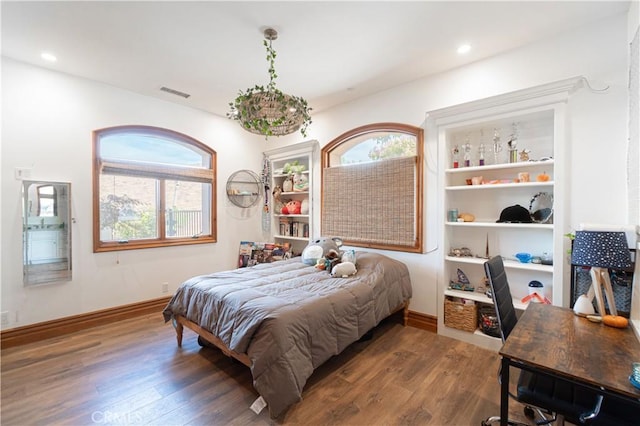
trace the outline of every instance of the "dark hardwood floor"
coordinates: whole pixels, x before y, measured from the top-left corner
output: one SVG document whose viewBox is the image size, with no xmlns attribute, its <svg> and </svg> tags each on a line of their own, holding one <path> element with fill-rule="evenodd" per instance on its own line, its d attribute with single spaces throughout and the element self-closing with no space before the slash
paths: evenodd
<svg viewBox="0 0 640 426">
<path fill-rule="evenodd" d="M 403 327 L 396 318 L 387 319 L 377 327 L 371 340 L 357 342 L 316 370 L 305 386 L 303 400 L 278 419 L 271 419 L 266 408 L 258 416 L 248 408 L 258 396 L 252 385 L 250 370 L 242 364 L 224 356 L 217 349 L 199 347 L 196 334 L 186 330 L 182 348 L 177 348 L 173 326 L 163 323 L 162 316 L 158 313 L 1 351 L 1 425 L 275 425 L 479 425 L 481 420 L 499 412 L 498 357 L 496 353 L 412 327 Z M 525 421 L 520 404 L 510 404 L 514 419 Z"/>
</svg>

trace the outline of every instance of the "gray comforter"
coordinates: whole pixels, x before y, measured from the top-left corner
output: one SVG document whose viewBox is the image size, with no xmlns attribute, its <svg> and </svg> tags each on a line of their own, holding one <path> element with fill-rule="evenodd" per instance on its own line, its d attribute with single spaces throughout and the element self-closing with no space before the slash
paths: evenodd
<svg viewBox="0 0 640 426">
<path fill-rule="evenodd" d="M 169 321 L 173 315 L 181 315 L 216 335 L 231 349 L 249 355 L 254 386 L 267 403 L 272 417 L 277 417 L 291 405 L 301 400 L 302 391 L 307 380 L 315 369 L 331 357 L 338 354 L 411 298 L 412 292 L 408 269 L 403 263 L 379 254 L 357 251 L 357 274 L 347 278 L 333 278 L 329 273 L 304 264 L 298 258 L 190 278 L 181 285 L 163 312 L 165 321 Z"/>
</svg>

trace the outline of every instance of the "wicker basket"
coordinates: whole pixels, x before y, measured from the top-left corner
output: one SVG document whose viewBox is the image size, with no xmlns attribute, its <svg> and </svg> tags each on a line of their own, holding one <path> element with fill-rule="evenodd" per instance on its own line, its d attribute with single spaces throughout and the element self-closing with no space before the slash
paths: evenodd
<svg viewBox="0 0 640 426">
<path fill-rule="evenodd" d="M 478 325 L 477 312 L 477 304 L 466 304 L 445 298 L 444 305 L 444 322 L 447 327 L 459 329 L 464 331 L 473 332 L 477 329 Z"/>
</svg>

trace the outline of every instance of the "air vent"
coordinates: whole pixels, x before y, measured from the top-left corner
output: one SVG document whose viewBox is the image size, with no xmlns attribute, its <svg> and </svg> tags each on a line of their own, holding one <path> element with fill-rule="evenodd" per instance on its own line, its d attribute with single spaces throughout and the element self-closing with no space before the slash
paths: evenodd
<svg viewBox="0 0 640 426">
<path fill-rule="evenodd" d="M 192 95 L 182 92 L 166 87 L 161 87 L 161 89 L 160 90 L 171 94 L 185 98 L 185 99 L 190 97 Z"/>
</svg>

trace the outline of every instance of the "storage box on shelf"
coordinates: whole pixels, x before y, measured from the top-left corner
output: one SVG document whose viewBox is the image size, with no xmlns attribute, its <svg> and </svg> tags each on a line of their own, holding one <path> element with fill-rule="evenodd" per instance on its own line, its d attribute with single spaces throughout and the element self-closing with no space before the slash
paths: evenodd
<svg viewBox="0 0 640 426">
<path fill-rule="evenodd" d="M 567 136 L 566 131 L 566 103 L 570 92 L 576 88 L 579 78 L 564 81 L 430 112 L 427 116 L 427 133 L 436 140 L 428 141 L 438 145 L 441 188 L 440 195 L 442 224 L 440 238 L 442 250 L 442 271 L 439 280 L 439 308 L 446 309 L 447 299 L 454 297 L 472 300 L 480 304 L 492 305 L 492 300 L 483 293 L 449 289 L 449 284 L 462 270 L 474 287 L 485 284 L 484 263 L 488 257 L 499 255 L 503 257 L 515 308 L 521 311 L 527 308 L 522 299 L 529 294 L 528 284 L 534 280 L 543 283 L 542 294 L 554 304 L 564 305 L 566 290 L 563 286 L 563 264 L 565 221 L 564 204 Z M 541 197 L 553 199 L 553 214 L 549 219 L 528 223 L 499 222 L 502 211 L 508 207 L 518 205 L 529 211 Z M 476 329 L 472 334 L 450 327 L 439 312 L 437 332 L 492 349 L 499 349 L 501 341 Z M 514 255 L 523 252 L 550 260 L 544 263 L 521 263 Z"/>
</svg>

